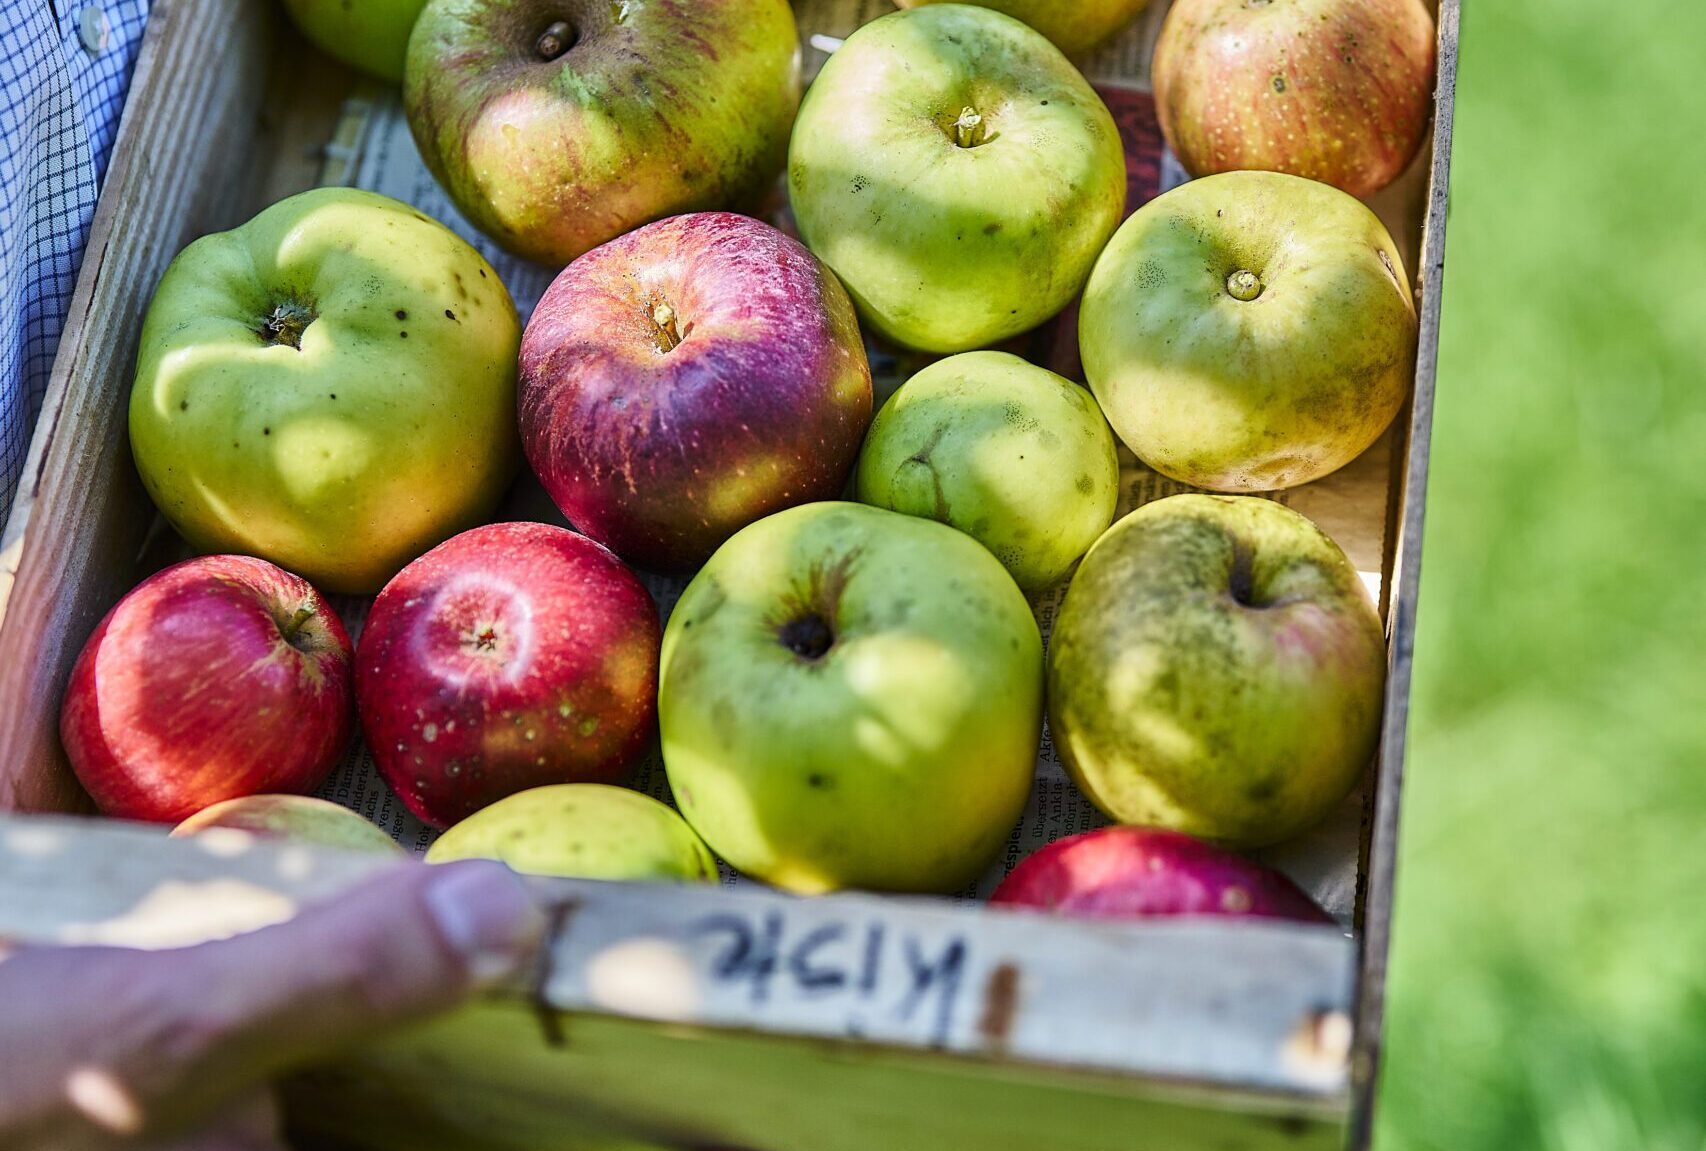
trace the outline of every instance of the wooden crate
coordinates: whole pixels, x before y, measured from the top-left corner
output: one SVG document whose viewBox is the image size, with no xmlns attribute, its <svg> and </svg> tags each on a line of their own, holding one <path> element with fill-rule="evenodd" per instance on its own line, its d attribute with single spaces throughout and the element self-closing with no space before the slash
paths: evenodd
<svg viewBox="0 0 1706 1151">
<path fill-rule="evenodd" d="M 1385 725 L 1362 837 L 1356 933 L 1287 924 L 1084 924 L 933 900 L 841 895 L 805 900 L 763 892 L 540 880 L 539 897 L 560 912 L 541 977 L 290 1085 L 295 1124 L 328 1147 L 528 1149 L 658 1145 L 816 1151 L 861 1148 L 1200 1151 L 1363 1144 L 1378 1043 L 1399 779 L 1403 753 L 1437 329 L 1457 30 L 1457 0 L 1439 5 L 1439 103 L 1433 142 L 1409 177 L 1376 202 L 1418 275 L 1422 331 L 1413 400 L 1387 440 L 1373 487 L 1324 486 L 1309 511 L 1378 520 L 1381 600 L 1391 642 Z M 129 461 L 125 411 L 140 319 L 163 267 L 190 238 L 236 224 L 270 201 L 319 182 L 342 182 L 359 154 L 361 117 L 350 112 L 373 89 L 307 48 L 270 5 L 247 0 L 157 0 L 18 501 L 0 546 L 0 807 L 0 870 L 0 936 L 39 941 L 188 942 L 257 926 L 357 880 L 375 861 L 294 847 L 255 846 L 234 856 L 136 826 L 62 818 L 89 809 L 57 746 L 56 709 L 71 663 L 99 617 L 171 547 Z M 814 26 L 810 0 L 796 3 L 804 36 L 850 29 Z M 843 976 L 826 989 L 798 975 L 827 965 Z"/>
</svg>

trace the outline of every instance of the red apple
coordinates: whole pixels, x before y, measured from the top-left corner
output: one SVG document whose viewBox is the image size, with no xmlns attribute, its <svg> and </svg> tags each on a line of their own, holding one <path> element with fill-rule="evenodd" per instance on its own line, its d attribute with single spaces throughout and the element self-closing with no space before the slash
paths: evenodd
<svg viewBox="0 0 1706 1151">
<path fill-rule="evenodd" d="M 1428 123 L 1434 64 L 1434 25 L 1421 0 L 1176 0 L 1167 16 L 1153 54 L 1153 82 L 1158 115 L 1167 141 L 1186 169 L 1196 176 L 1241 169 L 1280 171 L 1325 182 L 1357 196 L 1367 196 L 1386 186 L 1406 168 L 1418 150 Z"/>
<path fill-rule="evenodd" d="M 220 800 L 264 792 L 307 792 L 319 783 L 346 748 L 353 729 L 350 640 L 322 595 L 303 579 L 258 558 L 218 554 L 190 560 L 157 573 L 129 592 L 97 626 L 74 666 L 60 716 L 61 739 L 78 778 L 103 812 L 124 818 L 174 823 Z"/>
<path fill-rule="evenodd" d="M 855 461 L 873 408 L 870 373 L 851 301 L 837 279 L 801 244 L 766 224 L 730 213 L 699 213 L 650 224 L 589 252 L 563 270 L 541 300 L 524 332 L 521 350 L 520 426 L 527 458 L 558 506 L 576 527 L 642 567 L 670 572 L 695 568 L 739 528 L 785 507 L 837 497 Z"/>
<path fill-rule="evenodd" d="M 1181 833 L 1157 828 L 1115 826 L 1064 838 L 1031 854 L 1010 873 L 991 897 L 990 903 L 1031 907 L 1086 918 L 1142 918 L 1193 915 L 1257 917 L 1329 923 L 1334 921 L 1285 875 Z"/>
<path fill-rule="evenodd" d="M 657 676 L 661 629 L 656 606 L 638 579 L 607 550 L 573 531 L 538 523 L 502 523 L 464 531 L 408 565 L 383 589 L 370 611 L 358 650 L 356 685 L 362 724 L 380 773 L 417 818 L 443 828 L 512 793 L 546 784 L 619 781 L 646 749 L 655 729 Z"/>
</svg>

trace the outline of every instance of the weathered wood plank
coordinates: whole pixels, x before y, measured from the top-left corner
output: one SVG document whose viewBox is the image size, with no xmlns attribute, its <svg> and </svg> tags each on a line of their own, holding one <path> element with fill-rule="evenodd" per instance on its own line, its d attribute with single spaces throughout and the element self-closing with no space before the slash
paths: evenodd
<svg viewBox="0 0 1706 1151">
<path fill-rule="evenodd" d="M 464 1146 L 504 1148 L 572 1146 L 589 1129 L 790 1151 L 879 1146 L 937 1151 L 952 1147 L 1101 1148 L 1258 1147 L 1295 1128 L 1302 1147 L 1331 1143 L 1343 1113 L 1352 944 L 1331 928 L 1255 923 L 1090 924 L 934 902 L 849 895 L 806 900 L 772 893 L 543 879 L 535 887 L 543 904 L 564 908 L 542 973 L 461 1014 L 376 1045 L 345 1066 L 314 1073 L 296 1087 L 298 1121 L 364 1147 Z M 158 829 L 101 821 L 0 817 L 0 938 L 172 947 L 281 921 L 390 861 L 228 836 L 173 841 Z"/>
<path fill-rule="evenodd" d="M 1379 761 L 1364 867 L 1366 911 L 1361 917 L 1355 1046 L 1352 1061 L 1354 1109 L 1349 1143 L 1353 1151 L 1365 1151 L 1371 1138 L 1385 999 L 1385 976 L 1390 937 L 1400 798 L 1405 757 L 1429 456 L 1436 382 L 1460 21 L 1460 0 L 1439 0 L 1436 97 L 1420 267 L 1420 323 L 1415 387 L 1406 412 L 1408 442 L 1395 488 L 1396 523 L 1389 567 L 1394 594 L 1389 620 L 1389 671 Z"/>
</svg>

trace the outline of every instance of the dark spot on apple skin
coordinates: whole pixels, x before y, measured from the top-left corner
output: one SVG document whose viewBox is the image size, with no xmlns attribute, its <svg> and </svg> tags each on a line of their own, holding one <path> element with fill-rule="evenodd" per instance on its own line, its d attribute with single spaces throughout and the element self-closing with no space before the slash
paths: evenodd
<svg viewBox="0 0 1706 1151">
<path fill-rule="evenodd" d="M 1278 781 L 1272 778 L 1267 778 L 1253 782 L 1246 790 L 1246 794 L 1252 801 L 1260 803 L 1270 800 L 1278 793 L 1279 787 Z"/>
<path fill-rule="evenodd" d="M 400 338 L 404 339 L 408 339 L 408 332 L 405 330 L 399 332 Z"/>
<path fill-rule="evenodd" d="M 407 310 L 397 309 L 394 314 L 397 320 L 402 321 L 407 319 Z"/>
<path fill-rule="evenodd" d="M 263 427 L 263 435 L 267 435 L 270 436 L 270 427 Z"/>
<path fill-rule="evenodd" d="M 1285 79 L 1283 75 L 1275 75 L 1272 81 L 1272 85 L 1276 93 L 1282 94 L 1286 91 L 1287 87 Z"/>
<path fill-rule="evenodd" d="M 456 316 L 452 310 L 446 307 L 444 314 L 446 318 L 454 322 L 458 322 Z"/>
<path fill-rule="evenodd" d="M 833 780 L 821 773 L 814 772 L 807 776 L 807 785 L 814 790 L 829 790 L 833 788 Z"/>
<path fill-rule="evenodd" d="M 1003 226 L 1001 222 L 997 221 L 993 221 L 983 227 L 983 233 L 986 235 L 994 235 L 1000 232 Z"/>
<path fill-rule="evenodd" d="M 1094 483 L 1093 479 L 1089 474 L 1085 473 L 1080 475 L 1075 482 L 1076 489 L 1082 494 L 1088 495 L 1094 490 Z"/>
<path fill-rule="evenodd" d="M 179 410 L 182 411 L 187 410 L 188 406 L 187 401 L 181 399 L 179 406 Z"/>
</svg>

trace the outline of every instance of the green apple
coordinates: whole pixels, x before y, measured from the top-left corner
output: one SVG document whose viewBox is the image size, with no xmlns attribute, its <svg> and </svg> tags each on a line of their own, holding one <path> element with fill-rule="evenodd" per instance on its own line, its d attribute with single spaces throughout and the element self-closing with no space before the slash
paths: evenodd
<svg viewBox="0 0 1706 1151">
<path fill-rule="evenodd" d="M 1093 397 L 1084 388 L 1011 354 L 987 351 L 966 353 L 937 361 L 908 380 L 880 410 L 864 443 L 856 476 L 859 501 L 951 525 L 986 545 L 1025 591 L 1036 591 L 1058 581 L 1111 524 L 1119 496 L 1119 469 L 1114 439 Z"/>
<path fill-rule="evenodd" d="M 1128 24 L 1145 9 L 1149 0 L 970 0 L 975 3 L 1007 14 L 1024 22 L 1044 35 L 1069 56 L 1077 56 L 1102 43 Z M 940 0 L 898 0 L 898 7 L 907 8 L 940 2 Z"/>
<path fill-rule="evenodd" d="M 1021 592 L 995 558 L 968 536 L 940 524 L 858 504 L 830 502 L 799 506 L 759 520 L 726 542 L 687 587 L 668 622 L 662 650 L 659 707 L 664 762 L 680 811 L 719 855 L 741 871 L 796 892 L 820 892 L 849 887 L 907 891 L 953 891 L 975 878 L 1002 846 L 1028 798 L 1040 734 L 1043 654 L 1037 624 Z"/>
<path fill-rule="evenodd" d="M 410 33 L 427 0 L 283 0 L 286 10 L 307 39 L 333 58 L 394 84 L 402 81 Z"/>
<path fill-rule="evenodd" d="M 423 161 L 470 221 L 514 253 L 556 267 L 651 220 L 710 209 L 755 210 L 777 182 L 800 93 L 798 32 L 788 0 L 431 0 L 410 41 L 404 88 L 404 106 Z"/>
<path fill-rule="evenodd" d="M 520 330 L 515 308 L 488 262 L 458 236 L 408 205 L 370 192 L 326 187 L 281 200 L 238 229 L 201 238 L 183 250 L 164 273 L 144 321 L 129 414 L 134 459 L 149 494 L 173 526 L 198 550 L 261 556 L 333 592 L 374 592 L 410 559 L 490 514 L 516 470 L 515 384 Z"/>
<path fill-rule="evenodd" d="M 1069 587 L 1052 632 L 1048 664 L 1049 722 L 1055 745 L 1077 784 L 1103 811 L 1122 822 L 1167 827 L 1235 847 L 1261 846 L 1289 838 L 1322 818 L 1351 790 L 1372 758 L 1378 737 L 1385 665 L 1382 626 L 1359 575 L 1333 541 L 1302 515 L 1264 498 L 1189 494 L 1147 503 L 1122 519 L 1090 549 Z"/>
<path fill-rule="evenodd" d="M 259 794 L 239 797 L 212 804 L 179 823 L 170 834 L 175 837 L 191 836 L 215 829 L 233 829 L 269 839 L 281 839 L 347 850 L 402 854 L 404 850 L 381 829 L 357 813 L 327 800 L 295 794 Z"/>
<path fill-rule="evenodd" d="M 1079 320 L 1080 350 L 1086 376 L 1114 430 L 1140 459 L 1160 473 L 1198 487 L 1226 491 L 1263 491 L 1290 487 L 1324 476 L 1354 459 L 1378 439 L 1402 406 L 1411 379 L 1417 335 L 1416 313 L 1400 254 L 1378 217 L 1355 198 L 1325 184 L 1278 173 L 1239 170 L 1189 182 L 1147 203 L 1127 220 L 1101 255 L 1086 287 Z"/>
<path fill-rule="evenodd" d="M 860 28 L 830 57 L 803 100 L 790 145 L 788 176 L 792 207 L 803 239 L 842 279 L 866 323 L 891 340 L 922 350 L 949 353 L 986 346 L 1030 329 L 1059 312 L 1081 289 L 1093 263 L 1121 219 L 1126 189 L 1124 153 L 1115 123 L 1102 101 L 1056 47 L 1027 25 L 989 9 L 962 5 L 934 5 L 886 15 Z"/>
<path fill-rule="evenodd" d="M 670 807 L 636 791 L 602 784 L 574 783 L 536 787 L 501 799 L 452 826 L 432 844 L 425 857 L 430 864 L 470 858 L 487 858 L 501 861 L 518 871 L 537 875 L 613 880 L 716 881 L 718 873 L 715 859 L 694 831 Z"/>
</svg>

